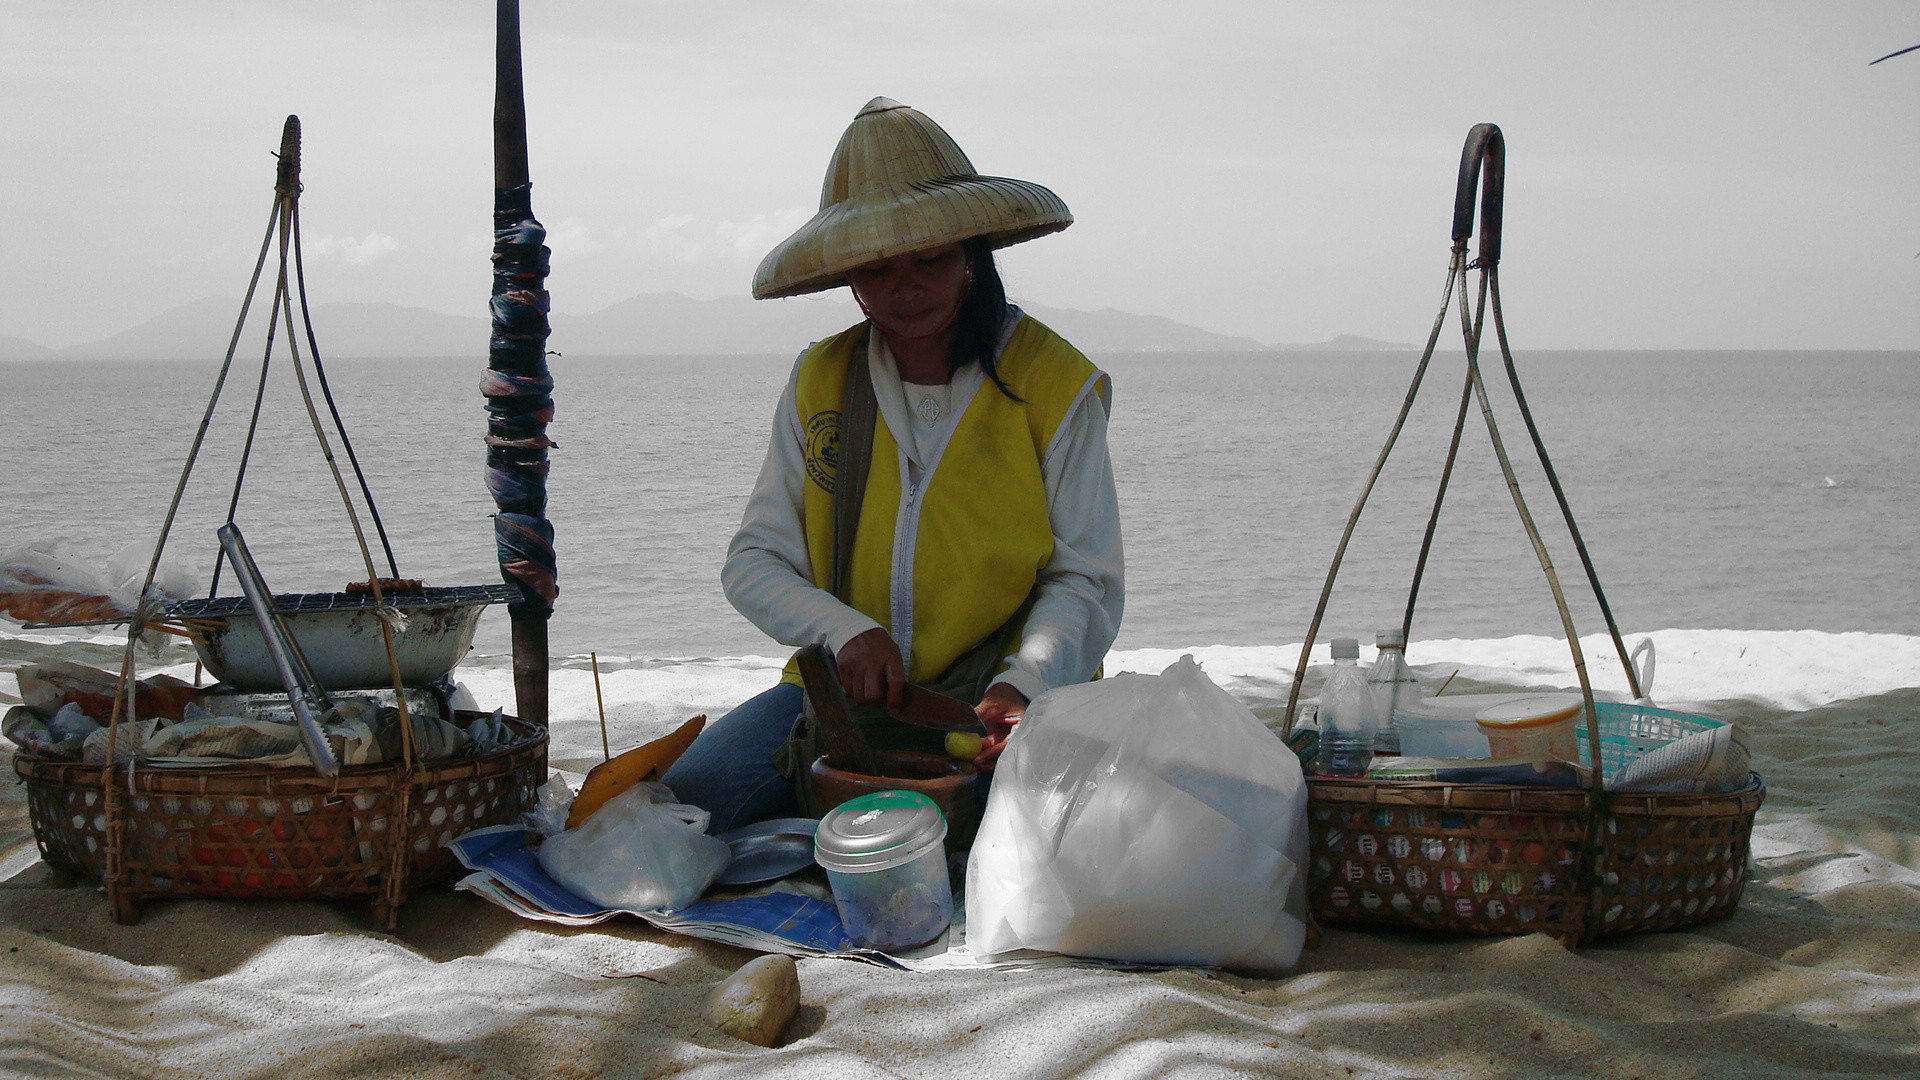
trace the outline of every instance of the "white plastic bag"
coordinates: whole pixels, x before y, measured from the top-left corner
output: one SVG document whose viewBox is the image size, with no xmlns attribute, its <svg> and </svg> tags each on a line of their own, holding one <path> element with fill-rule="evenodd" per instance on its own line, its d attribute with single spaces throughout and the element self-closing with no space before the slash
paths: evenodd
<svg viewBox="0 0 1920 1080">
<path fill-rule="evenodd" d="M 1000 760 L 969 865 L 965 905 L 970 948 L 986 958 L 1029 948 L 1136 962 L 1186 964 L 1271 972 L 1289 969 L 1297 960 L 1305 935 L 1306 793 L 1297 757 L 1241 704 L 1211 682 L 1190 657 L 1184 657 L 1158 677 L 1130 674 L 1047 692 L 1031 704 Z"/>
<path fill-rule="evenodd" d="M 660 783 L 638 783 L 611 799 L 576 828 L 547 839 L 538 849 L 539 861 L 553 879 L 579 895 L 611 908 L 637 911 L 676 910 L 694 902 L 732 859 L 727 843 L 705 833 L 710 815 L 697 807 L 672 802 L 672 791 Z"/>
</svg>

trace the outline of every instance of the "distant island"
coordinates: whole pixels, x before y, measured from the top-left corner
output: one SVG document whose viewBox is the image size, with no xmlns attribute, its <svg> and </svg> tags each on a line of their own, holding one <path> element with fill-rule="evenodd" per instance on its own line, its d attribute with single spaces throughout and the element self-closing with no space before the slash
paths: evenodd
<svg viewBox="0 0 1920 1080">
<path fill-rule="evenodd" d="M 1270 347 L 1272 351 L 1306 351 L 1317 352 L 1340 351 L 1401 351 L 1418 350 L 1418 346 L 1406 343 L 1395 343 L 1349 334 L 1341 334 L 1326 342 L 1311 344 L 1283 344 Z"/>
<path fill-rule="evenodd" d="M 54 350 L 22 338 L 0 334 L 0 359 L 51 359 L 61 355 Z"/>
<path fill-rule="evenodd" d="M 679 294 L 642 294 L 590 314 L 556 314 L 550 347 L 561 354 L 600 356 L 784 354 L 858 322 L 858 309 L 843 300 L 816 297 L 760 303 L 743 297 L 699 301 Z M 489 329 L 483 316 L 461 316 L 385 303 L 329 303 L 314 306 L 313 319 L 324 357 L 417 358 L 484 354 Z M 1415 347 L 1345 334 L 1323 343 L 1268 345 L 1250 338 L 1219 334 L 1163 317 L 1114 310 L 1084 311 L 1024 305 L 1025 309 L 1088 353 L 1403 351 Z M 101 359 L 179 359 L 223 356 L 239 306 L 237 298 L 207 298 L 172 309 L 127 330 L 96 341 L 56 349 L 0 333 L 0 360 Z M 252 321 L 266 318 L 258 304 Z"/>
</svg>

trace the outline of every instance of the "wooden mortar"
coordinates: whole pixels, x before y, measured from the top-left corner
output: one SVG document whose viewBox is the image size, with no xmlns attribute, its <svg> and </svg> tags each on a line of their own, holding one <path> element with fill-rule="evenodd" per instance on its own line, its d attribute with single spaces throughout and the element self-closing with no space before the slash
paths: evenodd
<svg viewBox="0 0 1920 1080">
<path fill-rule="evenodd" d="M 867 775 L 838 769 L 829 764 L 824 755 L 816 759 L 808 773 L 817 810 L 823 814 L 853 798 L 878 791 L 899 790 L 918 792 L 930 798 L 940 809 L 948 824 L 947 851 L 958 852 L 970 846 L 979 823 L 980 805 L 977 769 L 969 762 L 959 761 L 942 755 L 925 752 L 874 748 L 872 752 L 882 775 Z"/>
</svg>

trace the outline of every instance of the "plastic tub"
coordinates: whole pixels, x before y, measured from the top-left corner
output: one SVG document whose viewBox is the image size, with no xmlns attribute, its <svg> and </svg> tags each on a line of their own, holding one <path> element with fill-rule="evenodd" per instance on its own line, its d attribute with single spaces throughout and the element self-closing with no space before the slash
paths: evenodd
<svg viewBox="0 0 1920 1080">
<path fill-rule="evenodd" d="M 857 943 L 888 953 L 927 944 L 945 931 L 952 919 L 953 901 L 943 846 L 948 827 L 938 807 L 923 794 L 904 791 L 881 791 L 851 799 L 822 817 L 815 839 L 815 858 L 827 874 L 844 929 Z"/>
<path fill-rule="evenodd" d="M 1503 694 L 1461 694 L 1423 698 L 1416 702 L 1402 705 L 1393 722 L 1400 735 L 1401 753 L 1406 756 L 1458 759 L 1485 759 L 1493 756 L 1486 736 L 1482 733 L 1475 720 L 1477 713 L 1491 706 L 1540 695 L 1507 693 Z"/>
<path fill-rule="evenodd" d="M 1469 715 L 1464 721 L 1443 715 L 1423 715 L 1411 712 L 1402 712 L 1394 717 L 1394 726 L 1399 735 L 1401 754 L 1408 757 L 1465 759 L 1479 759 L 1488 757 L 1490 752 L 1487 740 Z"/>
<path fill-rule="evenodd" d="M 1572 694 L 1548 694 L 1528 696 L 1488 706 L 1475 715 L 1476 726 L 1486 736 L 1493 758 L 1518 757 L 1538 762 L 1553 759 L 1574 762 L 1578 756 L 1577 723 L 1584 709 L 1583 697 Z"/>
</svg>

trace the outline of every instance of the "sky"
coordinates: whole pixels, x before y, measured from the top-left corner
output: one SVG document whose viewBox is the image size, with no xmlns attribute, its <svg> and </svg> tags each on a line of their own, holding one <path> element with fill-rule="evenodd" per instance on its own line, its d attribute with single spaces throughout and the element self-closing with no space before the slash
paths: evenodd
<svg viewBox="0 0 1920 1080">
<path fill-rule="evenodd" d="M 1462 140 L 1475 122 L 1500 124 L 1509 152 L 1502 299 L 1515 349 L 1920 349 L 1920 52 L 1868 67 L 1869 60 L 1920 42 L 1920 6 L 1912 3 L 1384 3 L 765 0 L 522 0 L 534 208 L 551 231 L 555 324 L 644 292 L 743 296 L 765 251 L 813 213 L 831 148 L 864 101 L 881 94 L 920 108 L 956 138 L 980 171 L 1047 184 L 1074 210 L 1072 229 L 1004 252 L 1002 267 L 1014 298 L 1053 307 L 1150 313 L 1269 343 L 1311 343 L 1347 333 L 1400 342 L 1424 341 L 1445 279 L 1453 186 Z M 267 221 L 282 120 L 297 113 L 305 130 L 303 225 L 313 301 L 383 301 L 456 314 L 485 314 L 491 201 L 492 5 L 484 0 L 168 0 L 9 0 L 1 9 L 0 184 L 12 243 L 0 275 L 0 332 L 55 347 L 99 339 L 196 298 L 241 295 Z"/>
</svg>

